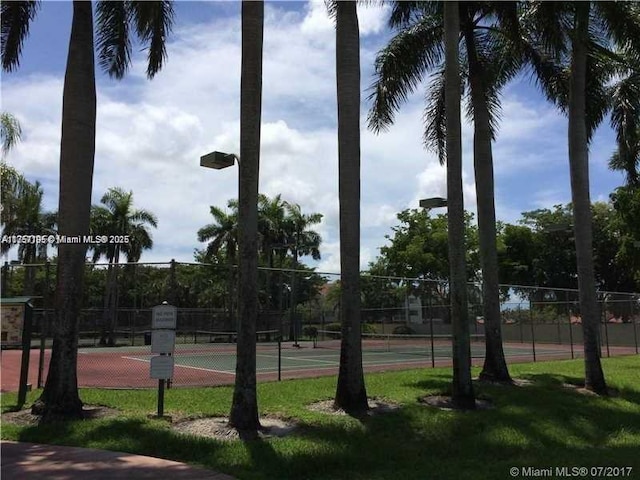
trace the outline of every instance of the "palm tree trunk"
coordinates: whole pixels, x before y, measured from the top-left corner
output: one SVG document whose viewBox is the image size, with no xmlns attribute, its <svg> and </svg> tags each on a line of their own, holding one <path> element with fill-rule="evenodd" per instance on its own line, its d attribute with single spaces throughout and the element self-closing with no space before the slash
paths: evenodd
<svg viewBox="0 0 640 480">
<path fill-rule="evenodd" d="M 499 289 L 496 222 L 494 198 L 494 183 L 490 120 L 485 93 L 482 67 L 478 59 L 474 34 L 472 27 L 465 29 L 465 36 L 469 66 L 469 73 L 474 116 L 474 164 L 478 219 L 480 256 L 482 271 L 482 290 L 485 336 L 485 359 L 480 378 L 485 380 L 511 383 L 503 348 L 501 330 L 500 295 Z"/>
<path fill-rule="evenodd" d="M 84 1 L 74 1 L 72 26 L 64 85 L 60 169 L 59 234 L 68 236 L 89 234 L 90 209 L 95 146 L 96 101 L 92 4 Z M 82 300 L 85 257 L 87 246 L 80 244 L 59 244 L 58 249 L 58 262 L 53 341 L 50 365 L 44 389 L 32 410 L 46 418 L 59 415 L 78 417 L 82 415 L 82 403 L 78 395 L 77 369 L 78 321 Z"/>
<path fill-rule="evenodd" d="M 460 408 L 475 408 L 475 402 L 471 376 L 471 363 L 467 293 L 464 226 L 464 212 L 462 174 L 461 122 L 460 111 L 460 77 L 458 53 L 458 40 L 460 29 L 458 2 L 444 2 L 445 53 L 445 70 L 446 88 L 445 93 L 447 178 L 448 198 L 448 230 L 451 302 L 451 317 L 453 337 L 453 367 L 452 402 Z"/>
<path fill-rule="evenodd" d="M 262 1 L 246 1 L 242 2 L 242 30 L 240 159 L 238 223 L 239 228 L 238 331 L 236 377 L 229 423 L 236 428 L 254 435 L 260 427 L 258 414 L 256 384 L 256 328 L 258 309 L 258 255 L 257 240 L 258 196 L 261 120 L 263 31 L 264 17 L 264 5 Z"/>
<path fill-rule="evenodd" d="M 341 306 L 340 313 L 342 333 L 339 373 L 334 405 L 353 415 L 361 414 L 368 409 L 368 405 L 362 363 L 361 331 L 360 278 L 360 93 L 360 50 L 358 18 L 355 2 L 337 1 L 336 6 L 336 60 L 338 127 L 339 168 L 340 236 L 341 288 Z"/>
<path fill-rule="evenodd" d="M 24 275 L 23 294 L 26 296 L 31 296 L 34 294 L 35 274 L 35 267 L 31 265 L 35 263 L 36 254 L 35 256 L 35 245 L 26 245 L 25 252 L 23 259 L 24 267 Z"/>
<path fill-rule="evenodd" d="M 589 16 L 589 2 L 576 3 L 575 28 L 572 51 L 569 105 L 569 156 L 573 209 L 580 306 L 582 321 L 585 361 L 585 387 L 599 394 L 607 394 L 607 388 L 600 360 L 598 344 L 599 340 L 598 330 L 599 318 L 595 281 L 592 247 L 592 223 L 589 185 L 588 145 L 586 123 L 586 75 Z"/>
</svg>

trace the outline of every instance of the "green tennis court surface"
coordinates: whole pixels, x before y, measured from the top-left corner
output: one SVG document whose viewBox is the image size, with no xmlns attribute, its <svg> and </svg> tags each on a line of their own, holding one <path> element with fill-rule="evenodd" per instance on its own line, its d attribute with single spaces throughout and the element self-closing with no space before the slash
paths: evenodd
<svg viewBox="0 0 640 480">
<path fill-rule="evenodd" d="M 318 371 L 338 369 L 340 355 L 339 348 L 340 340 L 334 339 L 324 342 L 300 342 L 300 348 L 293 347 L 292 342 L 283 342 L 279 353 L 277 343 L 258 344 L 256 362 L 258 373 L 276 373 L 279 369 L 283 372 L 294 371 Z M 394 339 L 385 338 L 363 341 L 363 367 L 396 367 L 404 366 L 408 368 L 427 364 L 434 360 L 451 359 L 451 345 L 433 343 L 433 349 L 430 341 L 425 342 L 421 339 L 414 339 L 397 344 L 393 344 Z M 235 375 L 236 359 L 236 344 L 185 344 L 176 346 L 174 357 L 176 369 L 197 370 L 221 374 Z M 153 355 L 141 353 L 139 347 L 119 349 L 123 359 L 148 363 Z M 531 344 L 509 344 L 504 347 L 507 358 L 533 354 Z M 550 355 L 566 355 L 569 346 L 553 345 L 536 345 L 536 354 L 541 356 Z M 471 347 L 471 357 L 477 360 L 484 358 L 485 348 L 479 338 L 472 338 Z M 93 353 L 98 349 L 87 349 L 87 353 Z"/>
</svg>

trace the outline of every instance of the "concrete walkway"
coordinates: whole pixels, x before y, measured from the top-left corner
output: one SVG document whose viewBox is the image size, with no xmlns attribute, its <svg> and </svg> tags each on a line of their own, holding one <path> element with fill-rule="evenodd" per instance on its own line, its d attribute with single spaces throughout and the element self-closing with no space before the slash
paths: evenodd
<svg viewBox="0 0 640 480">
<path fill-rule="evenodd" d="M 1 480 L 112 480 L 116 479 L 137 480 L 158 479 L 167 478 L 173 480 L 235 480 L 231 476 L 200 468 L 192 467 L 178 462 L 126 453 L 71 447 L 2 441 L 0 446 Z"/>
</svg>

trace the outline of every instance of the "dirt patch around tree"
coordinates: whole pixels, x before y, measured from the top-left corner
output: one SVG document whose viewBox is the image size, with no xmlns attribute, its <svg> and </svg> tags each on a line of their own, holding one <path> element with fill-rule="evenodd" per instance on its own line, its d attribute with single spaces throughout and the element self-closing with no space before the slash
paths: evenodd
<svg viewBox="0 0 640 480">
<path fill-rule="evenodd" d="M 216 439 L 226 441 L 232 440 L 266 439 L 276 437 L 282 437 L 290 435 L 295 432 L 298 426 L 295 422 L 285 420 L 273 417 L 263 417 L 259 419 L 261 426 L 256 436 L 253 432 L 247 432 L 241 431 L 229 425 L 229 419 L 226 417 L 206 417 L 202 418 L 182 420 L 172 424 L 172 429 L 178 433 Z"/>
<path fill-rule="evenodd" d="M 532 381 L 527 379 L 523 379 L 513 378 L 511 383 L 507 383 L 503 382 L 477 378 L 473 378 L 473 381 L 482 384 L 496 386 L 506 386 L 525 387 L 533 385 L 535 383 Z"/>
<path fill-rule="evenodd" d="M 369 408 L 365 416 L 373 416 L 398 411 L 401 407 L 399 404 L 375 397 L 367 399 Z M 349 415 L 342 409 L 336 409 L 334 405 L 334 399 L 329 400 L 324 400 L 308 405 L 307 408 L 312 411 L 333 415 L 344 416 Z"/>
<path fill-rule="evenodd" d="M 450 396 L 438 395 L 431 395 L 418 398 L 419 403 L 431 406 L 442 410 L 449 411 L 457 410 L 458 411 L 470 411 L 472 409 L 462 408 L 455 404 Z M 475 410 L 485 410 L 495 408 L 492 402 L 486 399 L 481 399 L 475 398 Z"/>
<path fill-rule="evenodd" d="M 601 395 L 593 391 L 586 388 L 584 384 L 567 383 L 563 383 L 562 388 L 574 391 L 578 393 L 586 396 L 601 397 L 617 397 L 621 394 L 618 390 L 610 387 L 607 388 L 607 395 Z"/>
<path fill-rule="evenodd" d="M 42 420 L 42 415 L 35 415 L 31 413 L 31 408 L 28 408 L 17 411 L 12 411 L 1 414 L 2 422 L 14 424 L 21 426 L 27 426 L 38 425 Z M 85 405 L 83 408 L 83 412 L 81 420 L 89 420 L 103 418 L 116 417 L 120 415 L 120 411 L 113 408 L 97 405 Z M 61 417 L 61 421 L 66 420 L 67 419 Z"/>
</svg>

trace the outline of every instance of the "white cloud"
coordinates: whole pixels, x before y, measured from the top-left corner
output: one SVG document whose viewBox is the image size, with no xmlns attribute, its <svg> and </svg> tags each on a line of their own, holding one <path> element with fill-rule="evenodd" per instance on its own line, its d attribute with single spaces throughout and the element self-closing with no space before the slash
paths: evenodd
<svg viewBox="0 0 640 480">
<path fill-rule="evenodd" d="M 307 14 L 302 23 L 300 29 L 302 33 L 311 37 L 316 37 L 320 36 L 326 38 L 335 36 L 335 23 L 328 15 L 324 1 L 320 0 L 313 0 L 308 3 L 307 9 Z M 368 5 L 358 4 L 357 8 L 358 12 L 358 20 L 361 37 L 380 33 L 385 28 L 390 8 L 388 5 Z"/>
<path fill-rule="evenodd" d="M 118 186 L 134 192 L 136 206 L 154 211 L 159 219 L 159 228 L 154 232 L 155 248 L 142 257 L 147 261 L 192 260 L 193 249 L 203 246 L 196 241 L 196 231 L 210 221 L 209 205 L 225 206 L 228 199 L 237 197 L 238 168 L 216 171 L 199 168 L 199 156 L 214 150 L 239 153 L 240 25 L 238 14 L 177 24 L 169 48 L 166 66 L 153 81 L 146 81 L 142 56 L 137 56 L 130 76 L 118 83 L 99 76 L 94 202 L 110 187 Z M 338 193 L 335 80 L 335 29 L 320 0 L 298 10 L 284 9 L 278 4 L 267 4 L 263 72 L 263 116 L 260 190 L 269 195 L 281 194 L 286 200 L 300 204 L 305 212 L 319 212 L 325 216 L 316 229 L 323 236 L 322 259 L 317 265 L 323 271 L 339 271 Z M 422 144 L 423 91 L 417 91 L 402 108 L 388 132 L 376 135 L 366 130 L 366 109 L 361 113 L 362 193 L 362 226 L 361 267 L 373 260 L 402 209 L 417 208 L 419 198 L 446 196 L 446 174 L 433 153 L 425 151 Z M 498 213 L 512 218 L 533 205 L 548 206 L 569 199 L 568 186 L 533 181 L 533 173 L 542 171 L 557 176 L 568 169 L 566 161 L 565 120 L 545 104 L 528 104 L 514 93 L 506 93 L 503 102 L 503 117 L 494 153 Z M 24 140 L 12 153 L 8 160 L 32 179 L 39 179 L 45 183 L 47 208 L 57 208 L 57 187 L 63 78 L 44 74 L 18 75 L 5 75 L 2 84 L 3 109 L 15 113 L 24 127 Z M 360 26 L 367 43 L 362 48 L 362 88 L 368 88 L 372 66 L 363 60 L 373 58 L 383 39 L 388 7 L 359 7 Z M 475 212 L 475 192 L 472 161 L 472 126 L 466 123 L 463 128 L 465 206 Z M 598 163 L 610 146 L 605 135 L 598 147 Z"/>
</svg>

